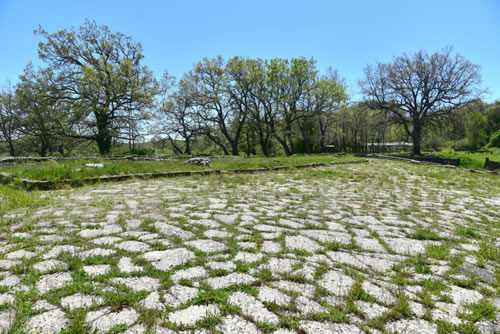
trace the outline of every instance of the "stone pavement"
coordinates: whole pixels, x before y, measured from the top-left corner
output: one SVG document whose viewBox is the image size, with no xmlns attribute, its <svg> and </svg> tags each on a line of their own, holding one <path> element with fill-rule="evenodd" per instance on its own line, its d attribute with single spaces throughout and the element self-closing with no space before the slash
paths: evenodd
<svg viewBox="0 0 500 334">
<path fill-rule="evenodd" d="M 0 234 L 0 332 L 53 333 L 65 332 L 182 333 L 433 333 L 451 331 L 493 333 L 500 328 L 498 250 L 500 194 L 498 183 L 485 184 L 490 176 L 475 175 L 431 166 L 421 166 L 389 161 L 375 161 L 365 165 L 347 165 L 255 175 L 233 175 L 126 182 L 43 193 L 52 199 L 50 205 L 30 212 L 12 212 L 3 217 Z"/>
</svg>

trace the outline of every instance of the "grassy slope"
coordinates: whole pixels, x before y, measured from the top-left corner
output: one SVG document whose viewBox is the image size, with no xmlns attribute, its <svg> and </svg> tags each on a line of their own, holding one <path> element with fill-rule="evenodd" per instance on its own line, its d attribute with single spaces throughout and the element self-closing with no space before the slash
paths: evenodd
<svg viewBox="0 0 500 334">
<path fill-rule="evenodd" d="M 484 168 L 485 158 L 487 157 L 493 161 L 500 162 L 500 149 L 490 149 L 488 150 L 483 150 L 475 152 L 462 151 L 440 152 L 424 152 L 423 155 L 431 155 L 435 157 L 443 158 L 454 159 L 460 158 L 460 166 L 464 167 L 473 168 Z M 411 156 L 411 153 L 396 153 L 390 155 L 403 156 Z"/>
<path fill-rule="evenodd" d="M 77 179 L 87 177 L 95 177 L 105 175 L 132 174 L 143 173 L 157 173 L 170 171 L 193 170 L 218 169 L 224 170 L 231 169 L 257 168 L 279 166 L 304 164 L 316 162 L 328 162 L 352 160 L 359 160 L 352 156 L 339 157 L 320 155 L 313 155 L 311 156 L 301 156 L 270 158 L 222 158 L 212 159 L 211 167 L 191 166 L 182 164 L 186 159 L 180 160 L 174 159 L 166 161 L 132 161 L 126 160 L 114 161 L 96 160 L 92 161 L 84 160 L 78 160 L 57 162 L 53 161 L 29 164 L 17 164 L 0 168 L 0 172 L 6 172 L 15 175 L 16 177 L 40 180 Z M 100 163 L 105 164 L 103 168 L 86 167 L 85 163 Z"/>
</svg>

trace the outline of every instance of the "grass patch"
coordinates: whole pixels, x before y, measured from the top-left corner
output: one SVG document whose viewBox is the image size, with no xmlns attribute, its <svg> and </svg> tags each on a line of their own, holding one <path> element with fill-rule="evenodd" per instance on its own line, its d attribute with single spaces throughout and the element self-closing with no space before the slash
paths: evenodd
<svg viewBox="0 0 500 334">
<path fill-rule="evenodd" d="M 174 171 L 249 169 L 250 168 L 266 168 L 280 166 L 294 166 L 318 162 L 323 163 L 360 160 L 359 158 L 348 156 L 339 157 L 320 155 L 307 155 L 302 156 L 282 157 L 277 158 L 265 157 L 212 158 L 210 167 L 186 165 L 182 164 L 188 159 L 171 159 L 163 161 L 141 161 L 119 160 L 105 160 L 101 159 L 93 160 L 82 160 L 50 161 L 38 163 L 18 163 L 0 168 L 0 172 L 5 172 L 13 175 L 17 178 L 25 178 L 35 180 L 55 180 L 68 179 L 75 180 L 76 185 L 81 178 L 96 177 L 107 175 L 134 174 L 145 173 L 158 173 Z M 86 167 L 90 163 L 97 163 L 105 165 L 102 168 Z"/>
</svg>

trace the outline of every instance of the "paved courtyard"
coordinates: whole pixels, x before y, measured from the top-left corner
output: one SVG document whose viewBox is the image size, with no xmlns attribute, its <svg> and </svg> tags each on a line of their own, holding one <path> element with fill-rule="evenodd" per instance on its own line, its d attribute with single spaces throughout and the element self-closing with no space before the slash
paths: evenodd
<svg viewBox="0 0 500 334">
<path fill-rule="evenodd" d="M 389 161 L 371 161 L 366 163 L 250 175 L 232 175 L 125 182 L 42 193 L 50 199 L 50 205 L 26 212 L 12 212 L 3 217 L 0 232 L 0 331 L 16 333 L 110 333 L 383 333 L 494 333 L 500 329 L 499 294 L 500 177 L 459 170 Z"/>
</svg>

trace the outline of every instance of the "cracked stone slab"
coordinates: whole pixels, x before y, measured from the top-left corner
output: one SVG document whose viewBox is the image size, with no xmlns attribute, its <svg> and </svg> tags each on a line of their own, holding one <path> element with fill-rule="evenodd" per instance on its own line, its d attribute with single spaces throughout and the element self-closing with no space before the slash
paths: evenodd
<svg viewBox="0 0 500 334">
<path fill-rule="evenodd" d="M 225 288 L 232 285 L 239 284 L 250 284 L 256 281 L 256 277 L 243 273 L 236 272 L 238 273 L 232 273 L 225 276 L 208 278 L 205 283 L 209 284 L 213 289 L 218 289 Z"/>
<path fill-rule="evenodd" d="M 159 279 L 153 278 L 146 276 L 142 276 L 140 277 L 130 277 L 126 278 L 118 277 L 112 278 L 110 281 L 115 284 L 120 284 L 124 285 L 133 290 L 137 292 L 140 291 L 147 291 L 151 292 L 160 289 L 161 284 Z"/>
<path fill-rule="evenodd" d="M 185 303 L 194 298 L 198 295 L 198 289 L 191 287 L 184 286 L 180 285 L 173 285 L 170 289 L 169 293 L 164 295 L 165 304 L 175 309 Z"/>
<path fill-rule="evenodd" d="M 8 309 L 6 310 L 0 311 L 0 332 L 4 333 L 8 333 L 10 329 L 14 323 L 16 319 L 16 314 L 14 310 L 10 310 Z"/>
<path fill-rule="evenodd" d="M 48 302 L 44 299 L 39 299 L 31 306 L 32 310 L 36 310 L 40 311 L 44 310 L 47 311 L 53 310 L 58 308 L 58 307 Z"/>
<path fill-rule="evenodd" d="M 168 270 L 175 266 L 184 264 L 195 257 L 194 253 L 188 249 L 182 248 L 179 248 L 162 251 L 154 251 L 143 254 L 142 257 L 151 262 L 154 267 L 160 270 Z"/>
<path fill-rule="evenodd" d="M 291 250 L 304 250 L 313 253 L 318 250 L 322 248 L 318 243 L 306 237 L 302 236 L 286 236 L 285 239 L 285 243 L 287 248 Z"/>
<path fill-rule="evenodd" d="M 387 324 L 385 328 L 390 331 L 397 333 L 406 334 L 433 334 L 437 333 L 437 325 L 433 324 L 421 319 L 411 320 L 403 319 L 398 321 Z"/>
<path fill-rule="evenodd" d="M 86 325 L 90 326 L 91 330 L 95 331 L 98 333 L 107 333 L 113 328 L 119 325 L 125 325 L 130 326 L 134 324 L 139 318 L 139 314 L 132 308 L 126 308 L 118 312 L 113 312 L 110 306 L 103 308 L 88 312 L 85 321 Z"/>
<path fill-rule="evenodd" d="M 225 334 L 237 333 L 242 334 L 257 334 L 261 333 L 257 329 L 257 327 L 253 323 L 246 320 L 238 316 L 230 316 L 222 317 L 221 322 L 217 327 L 217 331 L 218 330 Z"/>
<path fill-rule="evenodd" d="M 59 246 L 55 246 L 50 250 L 42 257 L 44 260 L 51 259 L 58 257 L 60 254 L 64 253 L 68 253 L 71 255 L 76 255 L 77 251 L 81 248 L 80 247 L 69 245 L 57 245 Z"/>
<path fill-rule="evenodd" d="M 15 300 L 15 295 L 11 293 L 2 293 L 4 294 L 0 294 L 0 305 L 8 304 L 12 304 Z"/>
<path fill-rule="evenodd" d="M 0 260 L 0 269 L 8 270 L 14 266 L 20 264 L 21 262 L 22 261 L 4 260 Z"/>
<path fill-rule="evenodd" d="M 337 271 L 331 270 L 326 273 L 320 281 L 319 284 L 333 294 L 340 296 L 347 296 L 349 293 L 352 286 L 355 282 L 351 277 Z"/>
<path fill-rule="evenodd" d="M 215 230 L 211 229 L 213 230 L 208 230 L 204 232 L 204 235 L 209 238 L 228 238 L 232 236 L 232 233 L 231 233 L 224 231 Z"/>
<path fill-rule="evenodd" d="M 194 305 L 184 309 L 173 312 L 169 314 L 169 321 L 175 324 L 187 326 L 195 326 L 196 322 L 201 320 L 205 318 L 210 315 L 217 315 L 221 312 L 216 305 Z"/>
<path fill-rule="evenodd" d="M 282 249 L 280 243 L 273 241 L 267 240 L 262 243 L 262 247 L 261 248 L 262 252 L 274 254 L 280 252 Z"/>
<path fill-rule="evenodd" d="M 199 240 L 188 241 L 190 242 L 185 242 L 185 245 L 195 248 L 206 253 L 208 253 L 219 252 L 227 249 L 227 246 L 221 242 L 216 241 L 209 239 L 197 239 Z"/>
<path fill-rule="evenodd" d="M 71 273 L 67 272 L 63 272 L 59 273 L 56 273 L 42 276 L 40 280 L 36 283 L 36 287 L 41 294 L 43 294 L 53 289 L 61 288 L 69 284 L 73 281 Z"/>
<path fill-rule="evenodd" d="M 265 302 L 272 302 L 280 306 L 284 306 L 289 304 L 291 300 L 291 297 L 287 295 L 276 289 L 265 286 L 258 287 L 259 293 L 257 297 L 260 301 Z"/>
<path fill-rule="evenodd" d="M 261 322 L 273 324 L 277 324 L 279 320 L 278 316 L 265 308 L 264 304 L 256 299 L 255 297 L 251 296 L 239 291 L 232 293 L 228 298 L 228 303 L 237 306 L 241 308 L 243 314 L 248 317 L 257 322 Z"/>
<path fill-rule="evenodd" d="M 204 277 L 208 274 L 205 268 L 201 266 L 197 266 L 195 267 L 190 268 L 183 270 L 178 270 L 175 274 L 171 276 L 171 278 L 174 282 L 178 282 L 182 279 L 187 279 L 191 280 L 195 278 Z"/>
<path fill-rule="evenodd" d="M 300 321 L 300 329 L 303 333 L 310 334 L 314 334 L 318 333 L 325 334 L 363 334 L 364 332 L 360 329 L 354 325 L 348 324 L 340 324 L 328 322 L 304 321 Z"/>
<path fill-rule="evenodd" d="M 355 303 L 358 309 L 365 314 L 368 319 L 370 319 L 377 318 L 389 310 L 385 307 L 375 303 L 371 303 L 363 301 L 356 301 Z"/>
<path fill-rule="evenodd" d="M 106 274 L 111 270 L 111 266 L 106 264 L 102 264 L 100 265 L 93 265 L 83 266 L 83 271 L 90 276 L 93 277 L 101 276 Z"/>
<path fill-rule="evenodd" d="M 67 270 L 68 266 L 65 262 L 57 260 L 46 260 L 37 263 L 33 265 L 33 269 L 41 272 L 42 273 L 48 272 L 49 271 L 53 271 L 58 269 L 63 270 Z"/>
<path fill-rule="evenodd" d="M 59 309 L 55 309 L 34 316 L 29 319 L 26 326 L 26 333 L 58 333 L 67 326 L 68 320 L 65 315 L 63 311 Z"/>
<path fill-rule="evenodd" d="M 120 272 L 124 273 L 143 272 L 143 267 L 139 266 L 133 264 L 131 259 L 127 257 L 121 257 L 118 263 L 118 267 L 120 271 Z"/>
<path fill-rule="evenodd" d="M 166 310 L 165 306 L 161 301 L 161 299 L 159 293 L 155 291 L 155 292 L 150 293 L 147 297 L 143 299 L 140 303 L 141 306 L 147 309 L 152 309 L 159 310 L 163 311 Z"/>
<path fill-rule="evenodd" d="M 37 254 L 36 253 L 29 251 L 27 251 L 22 249 L 12 252 L 11 252 L 6 255 L 6 259 L 10 260 L 14 260 L 26 258 L 28 259 L 33 257 Z"/>
<path fill-rule="evenodd" d="M 115 246 L 117 248 L 131 252 L 143 252 L 151 250 L 151 246 L 143 242 L 133 240 L 129 240 L 120 243 Z"/>
<path fill-rule="evenodd" d="M 298 260 L 282 258 L 279 258 L 271 257 L 267 263 L 263 264 L 259 267 L 261 269 L 265 269 L 269 270 L 274 273 L 285 273 L 293 271 L 293 266 L 299 263 L 299 261 Z"/>
<path fill-rule="evenodd" d="M 477 303 L 483 298 L 482 294 L 475 290 L 472 290 L 463 288 L 453 285 L 451 287 L 451 291 L 446 293 L 447 294 L 453 299 L 454 303 L 459 304 L 457 305 L 464 304 L 473 304 Z"/>
<path fill-rule="evenodd" d="M 111 246 L 122 240 L 122 238 L 113 236 L 104 236 L 106 237 L 102 237 L 95 239 L 92 240 L 92 243 L 99 245 Z"/>
<path fill-rule="evenodd" d="M 121 226 L 115 225 L 107 225 L 102 228 L 98 229 L 84 229 L 77 233 L 80 236 L 84 238 L 94 238 L 100 236 L 113 234 L 122 232 L 122 230 Z"/>
<path fill-rule="evenodd" d="M 328 313 L 328 310 L 316 302 L 307 298 L 303 296 L 300 296 L 296 298 L 295 303 L 300 312 L 305 315 L 315 313 Z"/>
<path fill-rule="evenodd" d="M 312 298 L 314 294 L 316 289 L 314 285 L 302 283 L 292 282 L 293 281 L 279 280 L 281 281 L 276 281 L 272 282 L 272 286 L 276 288 L 291 291 L 307 297 Z"/>
<path fill-rule="evenodd" d="M 248 263 L 257 262 L 261 261 L 264 256 L 263 254 L 259 253 L 243 252 L 241 251 L 237 253 L 233 260 L 236 261 L 240 261 L 244 263 Z"/>
<path fill-rule="evenodd" d="M 102 298 L 98 296 L 86 295 L 78 293 L 73 295 L 72 295 L 61 298 L 61 306 L 70 310 L 71 311 L 80 308 L 85 308 L 89 307 L 93 305 L 99 305 L 104 302 Z"/>
<path fill-rule="evenodd" d="M 109 249 L 99 248 L 95 248 L 90 250 L 82 252 L 79 253 L 78 256 L 83 259 L 88 259 L 86 258 L 97 256 L 108 257 L 113 255 L 117 252 L 115 250 Z"/>
<path fill-rule="evenodd" d="M 384 288 L 376 285 L 367 281 L 362 282 L 362 287 L 365 292 L 374 297 L 379 301 L 386 304 L 391 304 L 395 302 L 396 298 L 391 292 Z"/>
<path fill-rule="evenodd" d="M 175 236 L 183 240 L 186 240 L 191 238 L 195 235 L 191 232 L 186 231 L 178 227 L 164 223 L 155 223 L 154 225 L 158 230 L 161 233 L 168 236 L 171 235 Z"/>
</svg>

